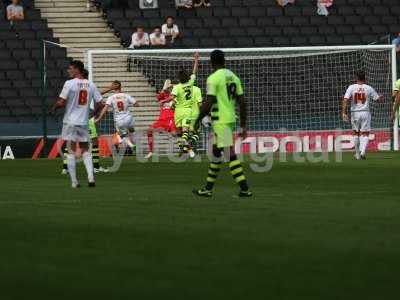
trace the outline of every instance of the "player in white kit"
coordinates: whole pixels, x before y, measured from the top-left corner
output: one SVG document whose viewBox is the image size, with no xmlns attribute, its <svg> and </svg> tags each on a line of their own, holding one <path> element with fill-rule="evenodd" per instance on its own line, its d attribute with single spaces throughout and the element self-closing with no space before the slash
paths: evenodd
<svg viewBox="0 0 400 300">
<path fill-rule="evenodd" d="M 71 79 L 66 81 L 57 101 L 52 109 L 54 111 L 58 108 L 65 106 L 65 112 L 63 122 L 62 135 L 62 139 L 66 141 L 68 150 L 67 158 L 68 172 L 71 178 L 73 189 L 80 186 L 76 176 L 76 155 L 77 143 L 82 152 L 82 158 L 87 172 L 89 187 L 95 187 L 95 182 L 93 172 L 93 166 L 92 155 L 89 151 L 89 144 L 90 140 L 88 122 L 89 124 L 89 114 L 91 101 L 98 103 L 102 101 L 102 97 L 100 93 L 92 82 L 84 78 L 84 64 L 80 61 L 72 61 L 69 66 L 68 73 Z"/>
<path fill-rule="evenodd" d="M 134 106 L 135 107 L 139 106 L 138 102 L 134 98 L 127 94 L 122 92 L 121 88 L 121 83 L 117 80 L 113 82 L 114 91 L 113 89 L 114 94 L 109 97 L 106 101 L 105 105 L 100 114 L 96 120 L 96 123 L 100 121 L 106 113 L 109 108 L 111 107 L 113 111 L 115 124 L 118 133 L 122 139 L 122 141 L 132 149 L 133 152 L 134 148 L 134 129 L 135 121 L 130 111 L 130 107 Z"/>
<path fill-rule="evenodd" d="M 370 103 L 372 100 L 376 101 L 380 100 L 384 97 L 379 95 L 375 90 L 375 89 L 365 83 L 365 73 L 361 71 L 357 73 L 357 82 L 349 86 L 344 96 L 342 106 L 342 115 L 343 121 L 348 122 L 349 120 L 347 112 L 348 102 L 351 102 L 350 110 L 351 112 L 351 121 L 353 132 L 353 136 L 355 148 L 355 157 L 357 160 L 361 159 L 365 159 L 369 141 L 369 134 L 371 130 L 371 120 Z"/>
</svg>

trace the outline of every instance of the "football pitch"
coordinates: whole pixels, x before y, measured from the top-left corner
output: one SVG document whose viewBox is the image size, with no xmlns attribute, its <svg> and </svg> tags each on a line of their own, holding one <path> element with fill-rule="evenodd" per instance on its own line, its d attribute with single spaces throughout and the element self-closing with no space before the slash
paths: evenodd
<svg viewBox="0 0 400 300">
<path fill-rule="evenodd" d="M 82 188 L 75 190 L 70 188 L 69 178 L 60 174 L 60 160 L 20 160 L 0 161 L 0 299 L 285 299 L 397 299 L 399 294 L 398 284 L 400 269 L 400 201 L 399 194 L 400 154 L 384 152 L 369 155 L 367 161 L 354 161 L 350 154 L 344 154 L 343 162 L 315 163 L 276 162 L 269 173 L 254 173 L 245 162 L 246 174 L 255 197 L 249 199 L 237 198 L 237 190 L 226 166 L 221 172 L 213 198 L 197 198 L 191 194 L 192 188 L 203 185 L 208 163 L 173 163 L 165 161 L 158 163 L 141 163 L 127 157 L 117 173 L 97 175 L 97 188 L 89 189 L 86 185 L 82 164 L 78 165 Z"/>
</svg>

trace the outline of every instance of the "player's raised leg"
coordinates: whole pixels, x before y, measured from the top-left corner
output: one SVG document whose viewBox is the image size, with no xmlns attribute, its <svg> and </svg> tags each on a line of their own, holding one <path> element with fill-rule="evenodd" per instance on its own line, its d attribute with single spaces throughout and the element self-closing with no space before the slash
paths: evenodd
<svg viewBox="0 0 400 300">
<path fill-rule="evenodd" d="M 122 143 L 127 147 L 131 149 L 132 153 L 135 153 L 136 146 L 135 145 L 135 136 L 134 121 L 133 117 L 129 114 L 127 114 L 124 118 L 116 120 L 116 124 L 117 130 L 119 134 L 122 139 Z"/>
<path fill-rule="evenodd" d="M 130 143 L 129 146 L 131 148 L 132 152 L 132 154 L 135 154 L 136 152 L 136 141 L 135 132 L 135 128 L 133 126 L 128 128 L 128 133 L 127 142 Z"/>
</svg>

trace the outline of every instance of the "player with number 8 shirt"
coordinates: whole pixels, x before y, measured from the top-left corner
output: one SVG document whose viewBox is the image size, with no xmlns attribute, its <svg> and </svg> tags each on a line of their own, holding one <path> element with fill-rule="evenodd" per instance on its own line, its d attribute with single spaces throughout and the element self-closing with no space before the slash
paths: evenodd
<svg viewBox="0 0 400 300">
<path fill-rule="evenodd" d="M 101 103 L 102 97 L 100 93 L 97 89 L 94 83 L 84 78 L 84 64 L 80 61 L 75 60 L 70 63 L 67 71 L 71 79 L 66 81 L 57 101 L 52 108 L 53 113 L 57 109 L 65 106 L 65 111 L 63 120 L 62 139 L 66 141 L 68 150 L 67 159 L 68 172 L 71 178 L 72 187 L 76 188 L 80 186 L 76 175 L 76 156 L 77 144 L 81 150 L 83 160 L 87 173 L 90 188 L 95 186 L 94 174 L 92 156 L 89 151 L 89 126 L 88 128 L 90 107 L 91 101 L 95 102 L 97 107 Z"/>
</svg>

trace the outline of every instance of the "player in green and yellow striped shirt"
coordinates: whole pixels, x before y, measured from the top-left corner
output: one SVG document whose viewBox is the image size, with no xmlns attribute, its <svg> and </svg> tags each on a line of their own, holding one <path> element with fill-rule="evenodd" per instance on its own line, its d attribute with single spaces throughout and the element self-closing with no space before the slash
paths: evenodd
<svg viewBox="0 0 400 300">
<path fill-rule="evenodd" d="M 215 72 L 209 76 L 207 80 L 207 98 L 201 108 L 196 124 L 199 124 L 202 119 L 211 112 L 212 128 L 214 134 L 213 157 L 209 167 L 205 188 L 194 190 L 193 191 L 197 196 L 212 197 L 212 191 L 223 161 L 222 152 L 229 152 L 230 160 L 229 165 L 232 176 L 240 188 L 239 197 L 249 197 L 253 195 L 249 190 L 246 178 L 243 171 L 243 168 L 235 153 L 233 136 L 233 132 L 235 128 L 236 120 L 235 105 L 238 104 L 240 108 L 240 118 L 241 134 L 244 139 L 246 136 L 246 118 L 247 110 L 242 85 L 240 79 L 231 71 L 225 67 L 225 57 L 223 52 L 219 50 L 214 50 L 210 56 L 212 66 Z"/>
<path fill-rule="evenodd" d="M 189 139 L 190 131 L 190 125 L 192 114 L 192 109 L 194 101 L 194 95 L 193 88 L 195 83 L 199 60 L 199 54 L 195 53 L 194 57 L 194 61 L 193 70 L 190 76 L 187 71 L 183 69 L 178 72 L 179 84 L 175 85 L 171 93 L 174 102 L 175 110 L 174 119 L 175 117 L 175 126 L 177 130 L 177 135 L 181 138 L 178 140 L 178 144 L 181 150 L 181 153 L 185 153 L 188 152 Z"/>
</svg>

